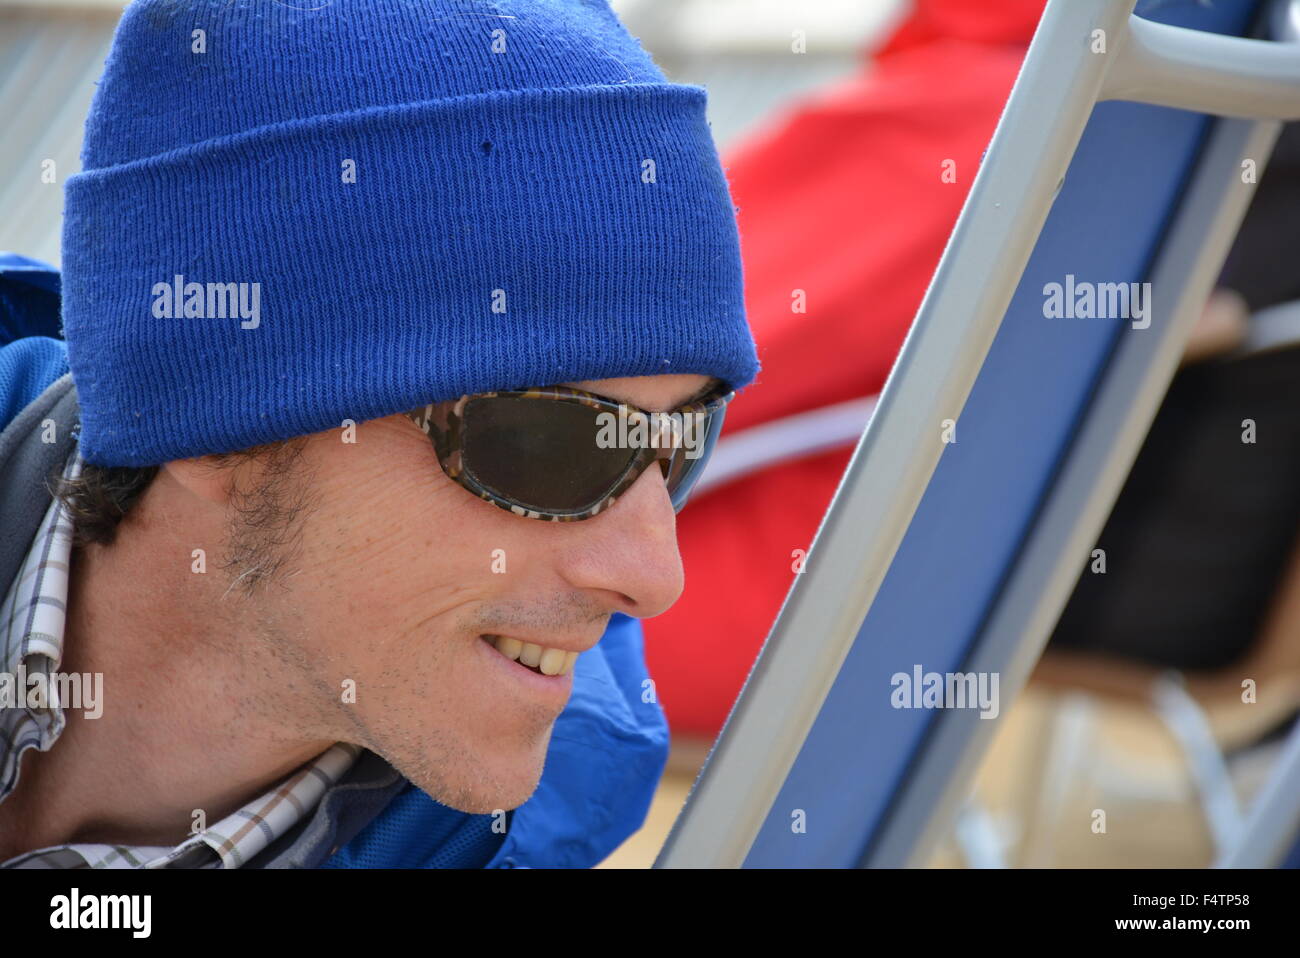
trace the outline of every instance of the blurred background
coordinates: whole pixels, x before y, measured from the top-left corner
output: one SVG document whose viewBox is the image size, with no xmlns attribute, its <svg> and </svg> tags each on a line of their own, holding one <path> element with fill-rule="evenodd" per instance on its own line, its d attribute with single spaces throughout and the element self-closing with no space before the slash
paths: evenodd
<svg viewBox="0 0 1300 958">
<path fill-rule="evenodd" d="M 673 731 L 673 753 L 646 825 L 606 862 L 604 867 L 646 867 L 653 861 L 791 586 L 800 549 L 807 551 L 929 282 L 997 121 L 1041 12 L 1043 0 L 613 0 L 615 9 L 671 78 L 708 88 L 710 120 L 739 212 L 749 314 L 764 372 L 734 403 L 714 463 L 678 523 L 687 587 L 674 609 L 645 623 L 649 667 Z M 1237 406 L 1294 412 L 1300 399 L 1294 342 L 1300 281 L 1294 262 L 1300 210 L 1300 142 L 1288 126 L 1142 455 L 1101 538 L 1114 565 L 1104 576 L 1085 573 L 1029 688 L 999 719 L 999 729 L 957 827 L 934 861 L 936 867 L 1206 866 L 1231 840 L 1300 709 L 1300 496 L 1300 433 L 1282 437 L 1287 454 L 1248 461 L 1203 442 L 1241 417 Z M 58 264 L 63 182 L 78 169 L 81 128 L 122 4 L 116 0 L 0 0 L 0 248 Z M 1090 828 L 1095 808 L 1109 812 L 1105 835 Z"/>
</svg>

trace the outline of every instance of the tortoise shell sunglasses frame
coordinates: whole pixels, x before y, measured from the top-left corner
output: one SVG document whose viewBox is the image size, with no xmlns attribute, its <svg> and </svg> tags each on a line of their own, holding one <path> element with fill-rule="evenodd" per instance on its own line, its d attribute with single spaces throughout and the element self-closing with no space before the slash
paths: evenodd
<svg viewBox="0 0 1300 958">
<path fill-rule="evenodd" d="M 736 394 L 725 382 L 719 382 L 710 391 L 672 410 L 655 413 L 624 402 L 572 387 L 554 386 L 464 394 L 455 399 L 430 404 L 405 414 L 430 438 L 444 474 L 479 498 L 521 517 L 556 522 L 582 521 L 606 511 L 654 463 L 659 461 L 675 512 L 681 511 L 713 450 L 729 403 Z M 495 398 L 576 404 L 632 420 L 637 415 L 645 417 L 653 438 L 647 445 L 627 449 L 628 460 L 622 472 L 602 495 L 578 508 L 543 509 L 539 503 L 526 503 L 480 481 L 465 454 L 465 409 L 470 402 Z M 666 443 L 656 424 L 673 423 L 677 416 L 705 415 L 699 454 L 690 458 L 676 428 Z M 575 448 L 572 455 L 581 455 L 584 450 Z"/>
</svg>

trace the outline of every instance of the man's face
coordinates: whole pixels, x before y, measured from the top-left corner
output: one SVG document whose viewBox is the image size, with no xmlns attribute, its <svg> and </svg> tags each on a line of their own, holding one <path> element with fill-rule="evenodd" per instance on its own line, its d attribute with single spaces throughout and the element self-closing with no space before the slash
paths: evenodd
<svg viewBox="0 0 1300 958">
<path fill-rule="evenodd" d="M 561 650 L 589 650 L 605 631 L 611 612 L 647 619 L 668 610 L 683 590 L 683 572 L 676 542 L 675 515 L 659 468 L 649 468 L 611 509 L 585 521 L 556 523 L 521 518 L 475 496 L 444 475 L 429 439 L 403 414 L 357 425 L 354 443 L 344 443 L 341 429 L 313 435 L 305 447 L 294 481 L 307 481 L 313 505 L 301 520 L 294 549 L 276 579 L 245 599 L 244 629 L 285 670 L 306 729 L 323 737 L 355 742 L 380 753 L 417 786 L 444 804 L 476 814 L 517 807 L 532 794 L 541 774 L 553 724 L 568 700 L 573 675 L 542 676 L 503 656 L 484 636 L 502 636 Z M 709 381 L 704 375 L 668 375 L 567 383 L 651 410 L 668 410 L 688 399 Z M 355 684 L 355 702 L 346 701 L 349 680 Z"/>
</svg>

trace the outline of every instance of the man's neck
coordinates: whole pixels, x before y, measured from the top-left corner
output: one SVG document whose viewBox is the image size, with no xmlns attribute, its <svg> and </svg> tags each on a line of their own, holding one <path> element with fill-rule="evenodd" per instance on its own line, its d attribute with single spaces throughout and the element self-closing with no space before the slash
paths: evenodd
<svg viewBox="0 0 1300 958">
<path fill-rule="evenodd" d="M 76 548 L 72 557 L 61 673 L 102 674 L 103 712 L 97 719 L 66 709 L 66 726 L 49 753 L 27 752 L 16 789 L 0 807 L 0 862 L 28 850 L 73 842 L 170 846 L 226 816 L 335 742 L 323 723 L 307 721 L 294 704 L 310 700 L 283 661 L 275 661 L 274 643 L 239 621 L 234 601 L 223 599 L 218 574 L 197 574 L 190 570 L 190 540 L 183 526 L 168 520 L 164 499 L 149 517 L 131 515 L 113 545 Z"/>
</svg>

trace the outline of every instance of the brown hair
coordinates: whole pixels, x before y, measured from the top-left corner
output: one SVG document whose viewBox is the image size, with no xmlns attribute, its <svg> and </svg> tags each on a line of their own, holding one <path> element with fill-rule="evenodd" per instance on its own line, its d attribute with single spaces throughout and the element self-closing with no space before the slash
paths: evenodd
<svg viewBox="0 0 1300 958">
<path fill-rule="evenodd" d="M 158 473 L 159 466 L 135 467 L 107 467 L 85 463 L 76 479 L 56 478 L 53 493 L 62 503 L 73 524 L 73 543 L 78 546 L 94 543 L 110 546 L 115 538 L 118 525 L 146 490 Z"/>
<path fill-rule="evenodd" d="M 306 485 L 294 481 L 295 468 L 307 441 L 306 436 L 208 456 L 214 468 L 231 472 L 242 463 L 257 462 L 263 465 L 258 480 L 246 489 L 231 480 L 232 520 L 223 567 L 237 577 L 245 591 L 251 592 L 259 583 L 267 580 L 281 567 L 301 531 L 299 520 L 310 504 Z M 115 467 L 83 463 L 79 476 L 73 479 L 58 477 L 52 492 L 63 504 L 73 524 L 74 546 L 93 544 L 109 546 L 115 541 L 119 526 L 151 485 L 161 466 Z"/>
</svg>

